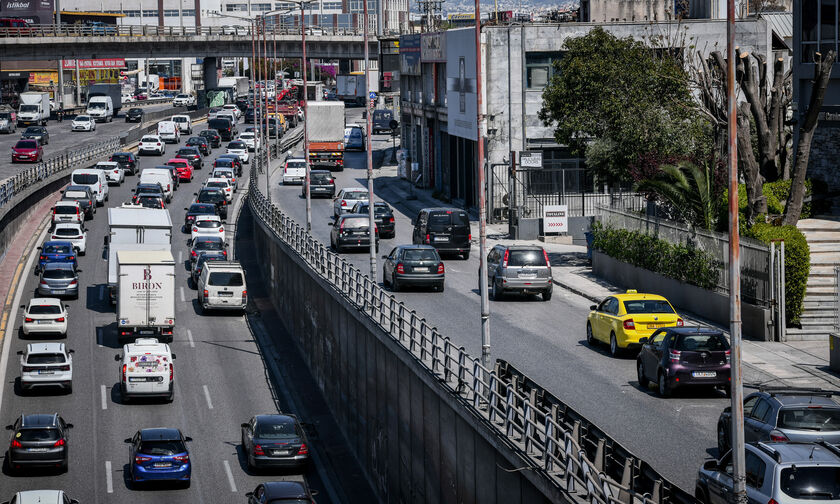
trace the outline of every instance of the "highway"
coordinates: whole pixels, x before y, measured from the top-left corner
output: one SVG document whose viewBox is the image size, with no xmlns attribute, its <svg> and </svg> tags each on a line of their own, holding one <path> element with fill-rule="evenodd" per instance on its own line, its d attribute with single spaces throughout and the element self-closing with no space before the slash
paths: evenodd
<svg viewBox="0 0 840 504">
<path fill-rule="evenodd" d="M 555 286 L 553 299 L 546 303 L 536 297 L 528 298 L 512 296 L 490 304 L 492 357 L 507 360 L 578 411 L 682 488 L 693 492 L 697 471 L 705 459 L 717 453 L 715 429 L 718 415 L 729 402 L 721 393 L 701 391 L 681 393 L 676 397 L 662 400 L 652 389 L 643 392 L 638 386 L 634 358 L 630 356 L 620 359 L 610 357 L 606 347 L 594 349 L 585 344 L 585 325 L 591 301 Z M 446 290 L 442 293 L 419 290 L 398 292 L 394 295 L 475 357 L 481 354 L 479 319 L 480 305 L 477 283 L 479 263 L 477 222 L 472 222 L 473 247 L 470 259 L 444 258 L 446 270 Z M 381 256 L 389 253 L 393 246 L 411 242 L 411 219 L 420 207 L 418 201 L 407 201 L 392 189 L 396 186 L 407 187 L 407 182 L 390 176 L 375 179 L 375 199 L 389 202 L 394 209 L 396 224 L 396 239 L 381 240 L 376 279 L 381 285 Z M 305 201 L 301 196 L 301 186 L 281 186 L 280 170 L 274 172 L 271 184 L 273 202 L 301 224 L 305 224 Z M 345 153 L 345 171 L 335 172 L 336 190 L 351 186 L 367 186 L 365 152 Z M 329 246 L 329 222 L 332 217 L 332 199 L 312 199 L 312 234 Z M 365 250 L 342 255 L 365 273 L 369 271 L 369 254 Z M 390 135 L 374 135 L 373 149 L 384 149 L 391 146 Z M 360 108 L 349 108 L 346 113 L 347 123 L 363 124 Z M 488 249 L 495 243 L 488 238 Z"/>
<path fill-rule="evenodd" d="M 16 354 L 31 340 L 22 339 L 20 309 L 13 320 L 15 331 L 3 340 L 3 377 L 1 425 L 11 424 L 19 414 L 57 412 L 75 426 L 70 435 L 70 462 L 67 474 L 42 473 L 10 474 L 6 466 L 0 480 L 0 500 L 8 500 L 16 490 L 58 488 L 84 503 L 203 503 L 244 502 L 244 494 L 261 482 L 302 476 L 247 473 L 240 442 L 240 424 L 256 413 L 290 412 L 299 414 L 309 438 L 315 463 L 305 475 L 320 502 L 372 502 L 372 494 L 337 430 L 290 339 L 279 333 L 255 265 L 250 243 L 249 223 L 240 232 L 229 222 L 226 235 L 246 269 L 250 304 L 248 315 L 222 313 L 198 315 L 194 291 L 188 285 L 186 234 L 181 232 L 184 212 L 208 173 L 212 160 L 206 158 L 204 169 L 196 172 L 192 183 L 183 182 L 169 206 L 173 223 L 172 253 L 178 262 L 176 296 L 175 373 L 175 400 L 171 404 L 149 401 L 121 404 L 118 383 L 118 366 L 113 357 L 122 351 L 116 340 L 115 313 L 107 298 L 107 263 L 102 245 L 107 226 L 107 212 L 102 207 L 88 225 L 88 253 L 80 258 L 82 292 L 78 300 L 69 300 L 68 348 L 75 349 L 73 394 L 50 392 L 22 395 L 16 383 L 20 368 Z M 189 446 L 193 468 L 190 489 L 161 488 L 134 490 L 127 483 L 128 446 L 122 441 L 143 427 L 176 427 L 195 440 Z M 121 187 L 111 187 L 110 207 L 126 201 L 138 178 L 129 176 Z M 22 280 L 22 296 L 16 305 L 24 304 L 32 297 L 37 281 L 30 264 Z M 142 156 L 141 167 L 149 167 L 166 161 L 158 156 Z M 214 149 L 211 159 L 225 150 Z M 59 135 L 57 143 L 71 141 Z M 241 190 L 234 203 L 241 204 Z M 125 123 L 114 121 L 114 128 Z"/>
<path fill-rule="evenodd" d="M 46 127 L 50 135 L 50 143 L 44 146 L 45 159 L 50 159 L 66 149 L 78 147 L 96 142 L 109 137 L 117 136 L 121 133 L 138 126 L 138 123 L 126 123 L 124 115 L 130 109 L 124 106 L 111 123 L 97 123 L 96 132 L 70 132 L 72 118 L 66 118 L 61 123 L 54 119 L 50 119 Z M 0 134 L 0 176 L 0 181 L 16 174 L 31 165 L 27 163 L 11 163 L 11 149 L 19 139 L 26 126 L 18 126 L 17 131 L 11 134 Z M 147 113 L 172 107 L 171 103 L 142 106 Z"/>
</svg>

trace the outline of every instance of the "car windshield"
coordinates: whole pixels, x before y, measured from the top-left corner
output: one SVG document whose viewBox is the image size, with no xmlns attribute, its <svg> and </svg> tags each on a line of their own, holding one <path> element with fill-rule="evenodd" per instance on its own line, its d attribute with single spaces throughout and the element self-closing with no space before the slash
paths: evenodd
<svg viewBox="0 0 840 504">
<path fill-rule="evenodd" d="M 98 175 L 94 174 L 76 174 L 72 176 L 72 182 L 75 184 L 86 185 L 90 185 L 95 184 L 100 181 Z"/>
<path fill-rule="evenodd" d="M 88 122 L 90 121 L 90 117 L 88 116 L 77 116 L 75 119 L 75 121 L 80 122 Z"/>
<path fill-rule="evenodd" d="M 344 195 L 344 199 L 355 200 L 368 200 L 368 193 L 365 191 L 347 191 Z"/>
<path fill-rule="evenodd" d="M 17 142 L 15 148 L 24 149 L 33 149 L 37 148 L 37 141 L 33 140 L 22 140 Z"/>
<path fill-rule="evenodd" d="M 785 408 L 781 410 L 778 420 L 778 427 L 787 429 L 817 431 L 840 431 L 840 408 L 800 407 L 795 408 Z"/>
<path fill-rule="evenodd" d="M 207 240 L 209 241 L 197 241 L 194 247 L 196 251 L 197 250 L 223 250 L 224 246 L 222 240 L 211 240 L 213 241 Z"/>
<path fill-rule="evenodd" d="M 426 249 L 406 249 L 403 256 L 405 261 L 434 261 L 438 260 L 438 256 L 434 250 Z"/>
<path fill-rule="evenodd" d="M 311 173 L 310 175 L 312 182 L 316 182 L 320 183 L 329 184 L 333 179 L 327 174 L 323 173 Z"/>
<path fill-rule="evenodd" d="M 220 158 L 215 161 L 215 166 L 233 166 L 233 160 L 229 158 Z"/>
<path fill-rule="evenodd" d="M 228 170 L 220 170 L 218 171 L 214 171 L 212 174 L 211 178 L 231 178 L 234 176 L 233 175 L 232 171 Z"/>
<path fill-rule="evenodd" d="M 150 143 L 155 143 L 159 142 L 159 139 L 155 137 L 152 137 L 148 136 L 146 137 L 142 137 L 141 142 Z"/>
<path fill-rule="evenodd" d="M 546 266 L 546 261 L 542 250 L 509 250 L 508 259 L 508 265 L 517 267 L 536 266 Z"/>
<path fill-rule="evenodd" d="M 210 182 L 206 183 L 207 187 L 227 188 L 229 184 L 225 182 L 217 181 L 213 181 L 215 182 Z"/>
<path fill-rule="evenodd" d="M 305 161 L 301 160 L 296 160 L 292 161 L 288 161 L 287 163 L 287 167 L 289 168 L 296 169 L 305 169 L 306 165 Z M 355 198 L 350 198 L 349 193 L 348 194 L 348 198 L 353 199 Z"/>
<path fill-rule="evenodd" d="M 59 228 L 55 230 L 55 234 L 59 236 L 74 237 L 79 235 L 80 233 L 78 229 L 70 228 Z"/>
<path fill-rule="evenodd" d="M 25 104 L 20 106 L 20 112 L 37 112 L 40 108 L 36 105 L 29 104 Z"/>
<path fill-rule="evenodd" d="M 42 250 L 43 253 L 50 254 L 67 254 L 72 252 L 71 246 L 65 245 L 45 245 Z"/>
<path fill-rule="evenodd" d="M 196 227 L 209 229 L 221 227 L 221 222 L 216 220 L 200 220 L 195 223 Z"/>
<path fill-rule="evenodd" d="M 175 97 L 178 98 L 188 98 L 191 96 L 189 95 L 183 94 L 179 94 Z"/>
<path fill-rule="evenodd" d="M 214 137 L 218 135 L 218 133 L 214 130 L 204 130 L 199 133 L 200 136 L 205 137 Z"/>
<path fill-rule="evenodd" d="M 223 119 L 211 119 L 208 123 L 208 125 L 217 130 L 226 130 L 230 129 L 230 121 Z"/>
<path fill-rule="evenodd" d="M 61 314 L 61 307 L 57 305 L 31 305 L 28 313 L 31 315 L 54 315 Z"/>
<path fill-rule="evenodd" d="M 66 199 L 87 199 L 88 197 L 86 193 L 79 191 L 66 191 L 63 196 Z"/>
<path fill-rule="evenodd" d="M 20 429 L 15 436 L 18 441 L 25 442 L 52 441 L 57 441 L 60 437 L 57 429 Z"/>
<path fill-rule="evenodd" d="M 291 419 L 285 419 L 283 420 L 263 421 L 257 423 L 255 435 L 260 438 L 271 439 L 286 439 L 298 437 L 296 431 L 294 421 Z"/>
<path fill-rule="evenodd" d="M 187 118 L 181 117 L 173 117 L 172 120 L 174 122 L 180 123 L 187 122 L 188 120 Z"/>
<path fill-rule="evenodd" d="M 448 211 L 444 212 L 434 212 L 429 215 L 429 226 L 431 230 L 439 230 L 450 225 L 461 226 L 469 226 L 469 220 L 465 212 L 453 211 Z"/>
<path fill-rule="evenodd" d="M 39 353 L 37 354 L 29 354 L 27 360 L 26 359 L 27 364 L 60 364 L 65 362 L 64 355 L 59 353 Z"/>
<path fill-rule="evenodd" d="M 255 135 L 253 134 L 255 133 L 244 133 L 240 135 L 240 138 L 245 139 L 253 139 Z"/>
<path fill-rule="evenodd" d="M 126 162 L 131 161 L 131 155 L 129 154 L 115 154 L 111 156 L 111 161 L 118 162 Z"/>
<path fill-rule="evenodd" d="M 218 191 L 203 191 L 199 193 L 198 200 L 200 202 L 207 202 L 214 203 L 219 201 L 223 201 L 225 198 L 224 194 Z"/>
<path fill-rule="evenodd" d="M 272 499 L 268 501 L 268 504 L 309 504 L 310 502 L 309 500 L 301 499 L 292 499 L 282 498 L 280 499 Z"/>
<path fill-rule="evenodd" d="M 626 313 L 631 314 L 656 313 L 674 313 L 674 310 L 668 302 L 664 300 L 646 300 L 640 299 L 638 300 L 625 300 L 623 301 Z"/>
<path fill-rule="evenodd" d="M 351 218 L 345 218 L 342 222 L 342 226 L 345 228 L 368 228 L 369 224 L 368 219 L 359 217 L 353 217 Z"/>
<path fill-rule="evenodd" d="M 148 441 L 141 441 L 140 445 L 137 450 L 138 453 L 155 456 L 165 456 L 174 455 L 186 452 L 186 448 L 183 442 L 179 440 L 152 440 Z"/>
<path fill-rule="evenodd" d="M 820 500 L 835 500 L 840 499 L 840 466 L 808 466 L 804 467 L 794 465 L 781 469 L 780 480 L 780 485 L 782 492 L 791 497 L 797 499 Z"/>
<path fill-rule="evenodd" d="M 146 208 L 163 208 L 161 198 L 157 196 L 142 196 L 137 199 L 137 204 L 138 204 Z"/>
<path fill-rule="evenodd" d="M 47 269 L 42 272 L 42 277 L 46 279 L 60 280 L 65 279 L 70 279 L 75 278 L 75 273 L 70 269 Z"/>
<path fill-rule="evenodd" d="M 232 142 L 228 145 L 228 149 L 234 149 L 238 150 L 245 149 L 246 145 L 242 142 Z"/>
<path fill-rule="evenodd" d="M 708 352 L 719 351 L 724 351 L 729 349 L 729 344 L 725 337 L 719 333 L 698 333 L 696 334 L 682 334 L 678 336 L 674 344 L 674 349 L 680 351 Z"/>
<path fill-rule="evenodd" d="M 186 156 L 192 156 L 196 155 L 195 151 L 191 149 L 181 149 L 177 151 L 177 156 L 181 157 Z"/>
<path fill-rule="evenodd" d="M 192 204 L 187 212 L 194 214 L 215 214 L 215 208 L 213 205 L 199 204 Z"/>
<path fill-rule="evenodd" d="M 35 127 L 28 127 L 24 132 L 24 134 L 41 134 L 42 132 L 41 128 Z"/>
<path fill-rule="evenodd" d="M 75 206 L 65 205 L 57 205 L 54 209 L 54 214 L 60 214 L 64 215 L 69 214 L 76 214 L 77 210 Z"/>
</svg>

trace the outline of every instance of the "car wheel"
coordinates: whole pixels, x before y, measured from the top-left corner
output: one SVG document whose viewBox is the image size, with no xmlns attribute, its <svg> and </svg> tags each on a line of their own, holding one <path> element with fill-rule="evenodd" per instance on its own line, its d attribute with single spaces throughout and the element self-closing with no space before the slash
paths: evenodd
<svg viewBox="0 0 840 504">
<path fill-rule="evenodd" d="M 501 301 L 502 294 L 497 284 L 495 276 L 492 280 L 490 287 L 490 298 L 494 301 Z"/>
<path fill-rule="evenodd" d="M 444 282 L 440 282 L 437 286 L 437 289 L 440 293 L 444 292 L 445 286 Z"/>
<path fill-rule="evenodd" d="M 468 251 L 463 254 L 463 259 L 465 260 L 469 260 L 470 252 Z"/>
<path fill-rule="evenodd" d="M 594 346 L 596 345 L 596 341 L 594 337 L 591 325 L 588 321 L 587 323 L 586 328 L 586 341 L 589 346 Z"/>
<path fill-rule="evenodd" d="M 660 371 L 658 379 L 658 391 L 660 396 L 665 397 L 669 397 L 671 394 L 671 390 L 667 380 L 666 374 Z"/>
<path fill-rule="evenodd" d="M 621 350 L 617 343 L 617 339 L 614 332 L 610 336 L 610 353 L 612 357 L 619 357 Z"/>
<path fill-rule="evenodd" d="M 66 388 L 66 391 L 68 395 L 72 394 L 73 390 L 72 384 Z"/>
<path fill-rule="evenodd" d="M 390 284 L 388 281 L 387 277 L 383 271 L 383 278 L 382 282 L 384 287 L 390 288 Z"/>
<path fill-rule="evenodd" d="M 553 292 L 553 288 L 549 288 L 542 293 L 542 300 L 546 302 L 551 300 Z"/>
<path fill-rule="evenodd" d="M 645 375 L 643 362 L 639 359 L 637 362 L 637 376 L 640 387 L 644 389 L 648 389 L 649 381 Z"/>
<path fill-rule="evenodd" d="M 710 504 L 710 503 L 708 496 L 707 498 L 706 491 L 699 487 L 695 489 L 695 497 L 700 503 L 705 504 Z"/>
<path fill-rule="evenodd" d="M 391 284 L 391 288 L 392 292 L 399 292 L 401 288 L 401 287 L 397 278 L 395 276 L 392 280 Z"/>
</svg>

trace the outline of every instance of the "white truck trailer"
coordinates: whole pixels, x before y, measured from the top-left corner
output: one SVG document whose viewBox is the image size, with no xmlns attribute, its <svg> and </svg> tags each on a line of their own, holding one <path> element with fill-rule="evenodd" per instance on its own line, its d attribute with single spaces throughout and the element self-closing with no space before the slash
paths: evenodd
<svg viewBox="0 0 840 504">
<path fill-rule="evenodd" d="M 139 337 L 152 337 L 169 342 L 173 340 L 175 321 L 175 261 L 170 250 L 157 251 L 143 250 L 122 250 L 117 252 L 118 274 L 118 289 L 116 314 L 118 341 L 133 340 Z"/>
<path fill-rule="evenodd" d="M 117 253 L 124 250 L 165 251 L 171 251 L 172 222 L 169 211 L 165 209 L 133 208 L 117 207 L 109 209 L 108 217 L 109 221 L 109 232 L 105 239 L 105 245 L 108 249 L 108 287 L 111 303 L 115 305 L 117 296 L 118 268 Z"/>
</svg>

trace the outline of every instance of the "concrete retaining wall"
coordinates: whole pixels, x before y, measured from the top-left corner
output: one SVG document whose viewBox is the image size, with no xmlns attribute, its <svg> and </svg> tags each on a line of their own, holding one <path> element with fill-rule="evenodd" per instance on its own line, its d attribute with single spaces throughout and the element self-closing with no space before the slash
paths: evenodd
<svg viewBox="0 0 840 504">
<path fill-rule="evenodd" d="M 729 296 L 678 281 L 644 269 L 617 260 L 600 252 L 592 250 L 592 270 L 595 275 L 621 287 L 636 289 L 640 292 L 647 292 L 664 296 L 675 306 L 687 308 L 696 314 L 715 323 L 729 327 Z M 771 315 L 768 309 L 742 302 L 743 336 L 748 339 L 763 341 L 772 341 Z"/>
<path fill-rule="evenodd" d="M 254 243 L 272 301 L 285 325 L 284 329 L 295 338 L 336 419 L 382 502 L 513 504 L 563 502 L 557 495 L 544 496 L 528 478 L 534 475 L 516 469 L 527 465 L 498 435 L 460 405 L 454 396 L 446 392 L 416 360 L 369 319 L 358 311 L 320 277 L 316 275 L 245 208 L 243 218 L 254 218 Z"/>
</svg>

